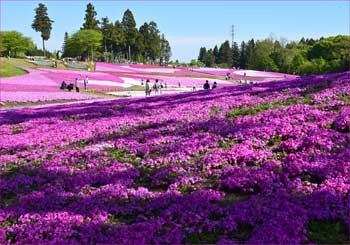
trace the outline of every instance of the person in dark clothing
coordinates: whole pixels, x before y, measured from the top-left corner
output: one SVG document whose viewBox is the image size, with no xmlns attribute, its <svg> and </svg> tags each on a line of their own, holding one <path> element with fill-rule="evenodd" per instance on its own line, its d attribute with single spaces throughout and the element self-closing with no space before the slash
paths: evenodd
<svg viewBox="0 0 350 245">
<path fill-rule="evenodd" d="M 203 88 L 207 90 L 208 89 L 210 89 L 210 85 L 208 80 L 206 80 L 205 85 L 204 83 Z"/>
<path fill-rule="evenodd" d="M 67 87 L 67 85 L 65 81 L 63 80 L 60 87 L 61 90 L 65 90 Z"/>
<path fill-rule="evenodd" d="M 74 86 L 71 82 L 67 87 L 68 91 L 70 91 L 74 89 Z"/>
<path fill-rule="evenodd" d="M 217 88 L 217 84 L 218 83 L 214 82 L 212 88 L 213 89 Z"/>
</svg>

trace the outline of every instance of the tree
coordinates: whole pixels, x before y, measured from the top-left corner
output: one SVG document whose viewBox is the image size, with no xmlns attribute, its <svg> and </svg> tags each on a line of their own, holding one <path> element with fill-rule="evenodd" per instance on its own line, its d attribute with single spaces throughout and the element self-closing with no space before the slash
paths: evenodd
<svg viewBox="0 0 350 245">
<path fill-rule="evenodd" d="M 97 13 L 95 10 L 94 6 L 90 3 L 89 4 L 88 2 L 85 16 L 84 20 L 86 21 L 83 24 L 83 28 L 82 26 L 81 30 L 87 30 L 91 29 L 94 30 L 98 30 L 99 21 L 96 19 Z"/>
<path fill-rule="evenodd" d="M 101 43 L 103 38 L 101 33 L 95 30 L 79 30 L 78 32 L 74 33 L 71 37 L 67 39 L 66 44 L 66 49 L 65 47 L 66 52 L 67 52 L 73 56 L 84 56 L 88 58 L 89 59 L 91 54 L 91 60 L 93 60 L 93 55 L 96 50 L 100 47 L 101 47 Z"/>
<path fill-rule="evenodd" d="M 113 53 L 113 50 L 119 54 L 123 52 L 125 48 L 126 44 L 126 39 L 122 24 L 118 21 L 116 21 L 114 25 L 114 30 L 111 35 L 112 42 L 114 47 L 115 48 L 111 50 Z"/>
<path fill-rule="evenodd" d="M 206 53 L 207 52 L 205 47 L 201 47 L 199 52 L 198 61 L 204 62 L 204 60 Z"/>
<path fill-rule="evenodd" d="M 245 59 L 246 63 L 245 69 L 250 69 L 252 68 L 254 51 L 255 47 L 255 43 L 254 39 L 252 39 L 247 42 L 247 43 L 245 55 Z"/>
<path fill-rule="evenodd" d="M 168 63 L 170 60 L 171 54 L 172 56 L 171 48 L 169 43 L 165 38 L 164 34 L 161 35 L 160 43 L 161 47 L 160 56 L 160 64 L 163 65 L 164 63 Z"/>
<path fill-rule="evenodd" d="M 218 60 L 219 54 L 219 50 L 217 46 L 216 44 L 213 50 L 213 54 L 215 58 L 215 62 L 216 64 L 219 63 Z"/>
<path fill-rule="evenodd" d="M 25 37 L 22 33 L 15 31 L 3 31 L 5 32 L 0 32 L 1 46 L 1 52 L 6 52 L 7 54 L 11 53 L 11 56 L 16 57 L 17 57 L 18 54 L 22 52 L 22 53 L 35 49 L 35 47 L 32 41 L 29 37 Z"/>
<path fill-rule="evenodd" d="M 107 16 L 101 19 L 101 24 L 101 28 L 100 28 L 102 32 L 103 38 L 104 48 L 104 52 L 107 52 L 107 41 L 110 34 L 109 26 L 110 26 L 109 20 Z"/>
<path fill-rule="evenodd" d="M 69 37 L 68 33 L 66 32 L 65 32 L 63 45 L 62 46 L 62 50 L 64 58 L 65 56 L 69 56 L 66 54 L 66 49 L 65 51 L 66 47 L 66 43 Z"/>
<path fill-rule="evenodd" d="M 160 58 L 161 46 L 161 39 L 157 25 L 155 22 L 152 21 L 148 23 L 145 22 L 140 28 L 139 33 L 140 34 L 142 39 L 142 43 L 141 45 L 143 49 L 142 55 L 145 61 L 146 60 L 150 60 L 155 61 L 159 56 Z"/>
<path fill-rule="evenodd" d="M 136 27 L 136 23 L 134 17 L 132 13 L 128 8 L 124 13 L 123 18 L 121 24 L 122 24 L 123 32 L 125 36 L 125 45 L 124 49 L 125 53 L 128 53 L 128 59 L 131 60 L 130 54 L 131 50 L 135 51 L 136 47 L 136 43 L 138 36 L 138 31 Z M 132 57 L 136 58 L 136 53 L 133 53 Z"/>
<path fill-rule="evenodd" d="M 225 67 L 227 67 L 231 66 L 232 62 L 232 53 L 229 42 L 227 39 L 220 47 L 219 50 L 218 60 L 218 64 L 220 64 Z"/>
<path fill-rule="evenodd" d="M 45 46 L 44 41 L 49 39 L 50 37 L 51 32 L 52 28 L 52 24 L 54 21 L 50 19 L 47 12 L 47 8 L 44 4 L 40 3 L 39 3 L 38 7 L 35 10 L 36 14 L 34 18 L 34 20 L 32 24 L 32 28 L 37 32 L 41 32 L 42 44 L 43 46 L 44 56 L 46 55 L 45 50 Z"/>
<path fill-rule="evenodd" d="M 232 48 L 232 66 L 234 67 L 238 67 L 240 64 L 240 52 L 238 46 L 238 45 L 235 41 Z"/>
<path fill-rule="evenodd" d="M 213 53 L 213 50 L 211 49 L 209 49 L 204 58 L 204 62 L 206 67 L 212 67 L 215 63 L 215 57 Z"/>
<path fill-rule="evenodd" d="M 269 71 L 278 71 L 278 69 L 273 60 L 270 56 L 271 54 L 274 49 L 274 45 L 273 41 L 269 39 L 266 39 L 261 41 L 257 41 L 255 46 L 254 51 L 252 58 L 252 68 L 256 70 Z"/>
<path fill-rule="evenodd" d="M 246 67 L 246 44 L 243 40 L 241 43 L 240 50 L 240 55 L 239 66 L 241 69 L 245 69 Z"/>
</svg>

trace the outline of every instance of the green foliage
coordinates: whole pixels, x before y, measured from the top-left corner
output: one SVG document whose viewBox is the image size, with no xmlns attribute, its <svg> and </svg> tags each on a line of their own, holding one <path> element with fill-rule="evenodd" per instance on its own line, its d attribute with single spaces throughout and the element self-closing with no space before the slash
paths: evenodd
<svg viewBox="0 0 350 245">
<path fill-rule="evenodd" d="M 88 2 L 85 16 L 84 20 L 86 21 L 83 24 L 82 30 L 98 30 L 98 26 L 99 22 L 100 21 L 96 20 L 97 13 L 94 8 L 94 7 L 90 2 L 89 4 Z"/>
<path fill-rule="evenodd" d="M 205 64 L 202 62 L 198 60 L 192 59 L 190 62 L 190 66 L 203 67 Z"/>
<path fill-rule="evenodd" d="M 230 66 L 237 67 L 240 65 L 240 51 L 237 43 L 235 41 L 232 48 L 232 65 Z"/>
<path fill-rule="evenodd" d="M 125 36 L 125 43 L 124 50 L 127 54 L 129 49 L 129 48 L 134 51 L 136 49 L 136 45 L 137 41 L 138 31 L 136 27 L 136 23 L 134 17 L 132 13 L 128 8 L 124 13 L 123 18 L 121 24 L 122 24 L 123 32 Z M 132 56 L 135 60 L 136 57 L 136 53 L 135 55 L 133 51 Z M 131 59 L 131 57 L 128 57 L 128 59 Z"/>
<path fill-rule="evenodd" d="M 204 60 L 205 66 L 210 67 L 214 66 L 215 62 L 215 57 L 213 53 L 213 50 L 211 49 L 209 49 L 208 52 L 207 51 L 204 57 Z"/>
<path fill-rule="evenodd" d="M 232 51 L 230 47 L 229 41 L 226 40 L 220 47 L 219 49 L 218 58 L 217 60 L 218 64 L 228 64 L 226 65 L 231 66 L 232 62 Z"/>
<path fill-rule="evenodd" d="M 0 77 L 8 77 L 21 75 L 26 74 L 26 71 L 23 70 L 17 67 L 10 62 L 6 60 L 2 60 L 1 62 L 0 73 Z"/>
<path fill-rule="evenodd" d="M 163 65 L 163 63 L 168 63 L 172 54 L 171 52 L 171 48 L 169 43 L 165 38 L 164 34 L 162 34 L 160 42 L 161 47 L 160 64 Z"/>
<path fill-rule="evenodd" d="M 141 41 L 142 41 L 140 50 L 144 60 L 150 60 L 154 62 L 156 58 L 160 56 L 161 52 L 161 39 L 159 34 L 160 32 L 158 29 L 157 24 L 153 21 L 152 21 L 148 23 L 146 22 L 141 26 L 139 30 Z"/>
<path fill-rule="evenodd" d="M 262 112 L 273 108 L 272 107 L 269 103 L 261 103 L 261 104 L 250 106 L 252 107 L 240 107 L 232 109 L 231 112 L 226 115 L 226 118 L 234 118 L 242 116 L 248 116 L 248 115 L 252 116 L 260 113 L 261 112 Z"/>
<path fill-rule="evenodd" d="M 228 150 L 232 148 L 232 146 L 238 143 L 236 140 L 228 140 L 222 141 L 224 140 L 219 140 L 218 142 L 218 146 L 223 149 L 226 150 Z"/>
<path fill-rule="evenodd" d="M 101 45 L 102 38 L 102 34 L 99 32 L 95 30 L 80 30 L 72 35 L 71 37 L 66 40 L 65 47 L 65 52 L 73 56 L 85 56 L 89 57 L 91 54 L 91 58 L 93 61 L 93 54 Z"/>
<path fill-rule="evenodd" d="M 207 52 L 205 47 L 201 47 L 199 52 L 198 61 L 203 62 L 204 64 L 205 60 L 204 59 L 206 55 L 206 51 Z M 216 48 L 217 50 L 217 47 Z M 192 64 L 192 61 L 191 62 Z"/>
<path fill-rule="evenodd" d="M 234 108 L 226 115 L 226 118 L 236 118 L 242 116 L 253 116 L 265 111 L 278 108 L 282 106 L 289 106 L 294 105 L 298 103 L 298 98 L 294 97 L 290 97 L 292 98 L 289 98 L 272 102 L 271 104 L 266 102 L 259 104 L 249 106 L 245 106 Z"/>
<path fill-rule="evenodd" d="M 320 244 L 349 244 L 350 242 L 346 224 L 345 223 L 341 221 L 325 220 L 311 220 L 308 224 L 307 228 L 308 232 L 308 237 L 310 242 Z"/>
<path fill-rule="evenodd" d="M 350 36 L 343 35 L 333 36 L 334 37 L 322 38 L 318 40 L 301 38 L 300 42 L 292 42 L 288 43 L 283 39 L 277 41 L 271 38 L 254 42 L 254 38 L 245 43 L 244 40 L 238 50 L 238 45 L 234 44 L 233 49 L 229 49 L 228 40 L 221 44 L 219 51 L 210 53 L 205 51 L 205 47 L 201 48 L 198 60 L 202 61 L 208 66 L 213 66 L 219 64 L 227 64 L 228 66 L 239 66 L 243 69 L 250 69 L 290 73 L 302 75 L 329 73 L 340 72 L 349 70 L 350 66 Z M 228 58 L 228 53 L 231 57 L 231 59 Z M 219 66 L 224 68 L 224 65 Z M 213 53 L 214 61 L 212 57 Z"/>
<path fill-rule="evenodd" d="M 132 154 L 128 154 L 125 149 L 109 148 L 107 149 L 106 149 L 109 153 L 109 155 L 119 162 L 127 162 L 132 164 L 137 165 L 141 162 L 141 158 L 138 156 Z"/>
<path fill-rule="evenodd" d="M 34 20 L 32 24 L 32 28 L 37 32 L 40 32 L 41 34 L 43 45 L 43 49 L 45 55 L 45 48 L 44 41 L 49 39 L 50 37 L 51 32 L 52 28 L 52 24 L 54 21 L 50 19 L 47 12 L 47 8 L 44 4 L 40 3 L 39 3 L 38 7 L 35 10 L 36 14 L 34 18 Z"/>
<path fill-rule="evenodd" d="M 349 95 L 348 95 L 344 93 L 338 95 L 338 100 L 344 101 L 345 106 L 346 105 L 349 105 L 350 99 Z"/>
<path fill-rule="evenodd" d="M 0 222 L 0 228 L 5 227 L 11 227 L 13 225 L 18 223 L 18 217 L 16 216 L 12 217 L 7 218 L 5 221 Z"/>
<path fill-rule="evenodd" d="M 221 234 L 222 236 L 223 231 L 217 230 L 212 231 L 204 230 L 201 232 L 197 232 L 189 233 L 184 243 L 195 244 L 214 244 L 218 242 L 220 237 Z"/>
<path fill-rule="evenodd" d="M 30 38 L 23 36 L 23 34 L 19 32 L 15 31 L 2 31 L 0 34 L 1 44 L 0 48 L 1 52 L 6 52 L 8 55 L 10 51 L 11 53 L 11 57 L 16 57 L 21 53 L 28 52 L 26 51 L 32 50 L 35 48 L 34 44 Z"/>
</svg>

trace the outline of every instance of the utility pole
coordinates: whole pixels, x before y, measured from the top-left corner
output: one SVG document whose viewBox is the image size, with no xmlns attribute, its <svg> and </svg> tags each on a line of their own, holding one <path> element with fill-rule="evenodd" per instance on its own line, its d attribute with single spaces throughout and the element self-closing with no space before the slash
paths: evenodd
<svg viewBox="0 0 350 245">
<path fill-rule="evenodd" d="M 231 26 L 231 45 L 233 49 L 234 43 L 234 27 L 236 26 L 232 25 Z"/>
<path fill-rule="evenodd" d="M 232 53 L 232 62 L 233 64 L 233 60 L 234 56 L 233 58 L 234 54 L 234 30 L 235 32 L 234 27 L 236 26 L 232 25 L 231 26 L 231 39 L 232 37 L 231 41 Z"/>
</svg>

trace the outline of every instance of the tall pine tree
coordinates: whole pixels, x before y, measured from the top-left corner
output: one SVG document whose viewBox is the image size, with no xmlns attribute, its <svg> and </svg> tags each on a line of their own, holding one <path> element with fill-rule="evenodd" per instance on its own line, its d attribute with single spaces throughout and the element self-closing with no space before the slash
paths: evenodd
<svg viewBox="0 0 350 245">
<path fill-rule="evenodd" d="M 121 22 L 126 41 L 125 44 L 124 50 L 128 55 L 128 59 L 131 60 L 130 53 L 132 53 L 131 57 L 136 58 L 137 54 L 133 52 L 137 49 L 136 45 L 138 36 L 138 31 L 136 27 L 136 23 L 134 17 L 132 13 L 128 8 L 124 13 L 123 17 L 122 22 Z"/>
<path fill-rule="evenodd" d="M 218 64 L 219 50 L 216 44 L 213 50 L 213 54 L 215 58 L 215 63 Z"/>
<path fill-rule="evenodd" d="M 52 28 L 52 24 L 54 21 L 50 19 L 47 12 L 47 8 L 44 4 L 40 3 L 39 3 L 38 7 L 35 10 L 36 14 L 34 18 L 34 20 L 32 24 L 32 28 L 37 32 L 41 32 L 42 43 L 43 47 L 44 56 L 46 56 L 45 46 L 44 41 L 49 39 L 50 37 L 51 32 Z"/>
<path fill-rule="evenodd" d="M 240 69 L 245 69 L 246 67 L 246 44 L 243 40 L 241 43 L 240 50 L 240 58 L 239 65 Z"/>
<path fill-rule="evenodd" d="M 220 47 L 219 50 L 218 60 L 218 64 L 222 64 L 220 65 L 227 67 L 231 66 L 232 62 L 232 54 L 229 42 L 227 39 Z"/>
<path fill-rule="evenodd" d="M 64 57 L 69 56 L 67 55 L 66 46 L 67 41 L 69 38 L 69 36 L 67 32 L 65 32 L 64 41 L 62 48 L 63 56 Z"/>
<path fill-rule="evenodd" d="M 84 20 L 86 21 L 83 24 L 82 30 L 89 30 L 87 29 L 97 30 L 99 29 L 98 24 L 99 26 L 99 21 L 96 19 L 97 13 L 95 10 L 94 6 L 90 3 L 89 4 L 88 2 L 85 16 Z"/>
<path fill-rule="evenodd" d="M 240 53 L 238 45 L 235 41 L 232 48 L 232 67 L 238 67 L 240 62 Z"/>
<path fill-rule="evenodd" d="M 207 52 L 205 47 L 201 47 L 199 52 L 198 61 L 200 61 L 204 63 L 205 62 L 204 59 L 206 55 L 206 51 Z"/>
</svg>

